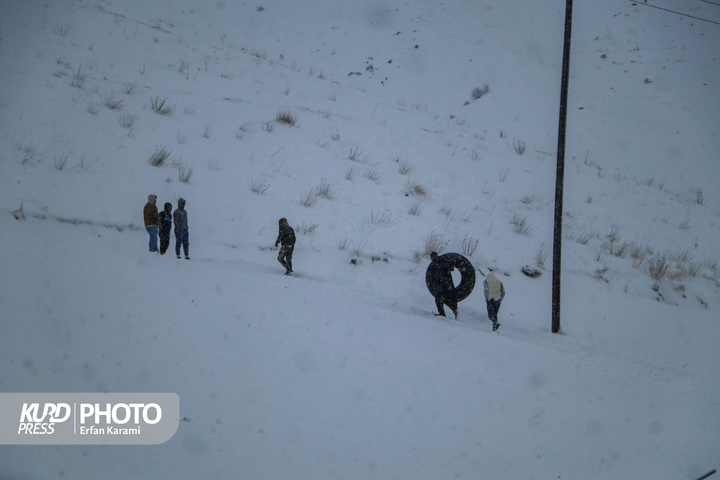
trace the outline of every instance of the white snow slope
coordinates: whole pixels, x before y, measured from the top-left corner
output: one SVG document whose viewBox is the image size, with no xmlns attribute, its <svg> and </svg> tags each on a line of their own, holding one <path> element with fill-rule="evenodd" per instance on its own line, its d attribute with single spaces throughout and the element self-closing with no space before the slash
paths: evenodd
<svg viewBox="0 0 720 480">
<path fill-rule="evenodd" d="M 574 1 L 564 199 L 561 334 L 550 333 L 553 211 L 565 2 L 269 0 L 265 2 L 162 0 L 2 0 L 0 15 L 0 392 L 176 392 L 184 419 L 172 440 L 158 446 L 0 446 L 0 478 L 9 480 L 86 479 L 694 479 L 720 466 L 720 265 L 720 128 L 720 5 L 705 0 Z M 423 278 L 433 240 L 446 252 L 461 252 L 483 273 L 494 267 L 507 290 L 498 333 L 491 333 L 480 282 L 460 307 L 459 319 L 437 319 Z M 161 204 L 187 198 L 191 261 L 165 255 L 149 254 L 141 209 L 152 192 Z M 284 215 L 296 230 L 295 277 L 286 277 L 276 259 L 277 220 Z M 164 166 L 150 166 L 148 158 L 163 147 L 169 154 Z M 526 264 L 542 270 L 534 280 L 519 272 Z M 173 110 L 164 116 L 151 107 L 162 99 Z M 292 127 L 275 120 L 283 114 L 296 122 Z"/>
</svg>

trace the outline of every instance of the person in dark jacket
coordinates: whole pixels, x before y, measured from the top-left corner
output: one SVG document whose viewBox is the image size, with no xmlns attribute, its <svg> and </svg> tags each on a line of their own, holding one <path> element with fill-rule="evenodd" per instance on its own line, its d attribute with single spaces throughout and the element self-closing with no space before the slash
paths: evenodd
<svg viewBox="0 0 720 480">
<path fill-rule="evenodd" d="M 285 275 L 290 275 L 293 273 L 292 264 L 292 258 L 296 240 L 293 228 L 289 226 L 286 218 L 281 218 L 279 221 L 279 234 L 275 243 L 275 247 L 281 246 L 278 256 L 278 260 L 286 269 Z"/>
<path fill-rule="evenodd" d="M 189 254 L 189 240 L 188 219 L 186 209 L 185 211 L 186 200 L 181 197 L 178 201 L 178 207 L 173 214 L 173 219 L 175 226 L 175 232 L 176 242 L 175 249 L 177 258 L 180 259 L 180 247 L 183 246 L 185 257 L 188 261 L 190 259 Z"/>
<path fill-rule="evenodd" d="M 170 239 L 170 235 L 172 227 L 172 206 L 169 202 L 164 204 L 164 210 L 159 215 L 159 219 L 160 227 L 159 231 L 160 245 L 160 254 L 164 255 L 169 247 Z"/>
<path fill-rule="evenodd" d="M 436 252 L 430 253 L 431 263 L 428 267 L 431 281 L 427 282 L 428 287 L 434 295 L 438 312 L 435 316 L 445 316 L 444 305 L 446 305 L 450 308 L 457 319 L 458 313 L 458 303 L 452 276 L 453 267 L 443 262 L 439 258 Z"/>
<path fill-rule="evenodd" d="M 148 196 L 148 201 L 143 210 L 144 219 L 144 223 L 149 236 L 149 252 L 158 252 L 158 247 L 157 243 L 158 235 L 158 212 L 156 204 L 157 196 L 153 194 Z"/>
</svg>

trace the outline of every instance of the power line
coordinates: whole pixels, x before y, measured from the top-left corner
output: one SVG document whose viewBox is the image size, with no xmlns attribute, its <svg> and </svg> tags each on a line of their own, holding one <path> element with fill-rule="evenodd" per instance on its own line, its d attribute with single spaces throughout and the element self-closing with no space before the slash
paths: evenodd
<svg viewBox="0 0 720 480">
<path fill-rule="evenodd" d="M 712 4 L 718 6 L 720 6 L 720 3 L 713 2 L 708 0 L 700 0 L 706 3 Z"/>
<path fill-rule="evenodd" d="M 640 3 L 633 0 L 629 0 L 635 5 L 640 5 L 650 7 L 669 12 L 675 14 L 706 22 L 715 24 L 720 26 L 720 22 L 699 17 L 687 14 L 673 10 L 653 5 L 646 3 Z M 709 1 L 706 3 L 714 3 Z M 719 3 L 715 5 L 720 5 Z"/>
</svg>

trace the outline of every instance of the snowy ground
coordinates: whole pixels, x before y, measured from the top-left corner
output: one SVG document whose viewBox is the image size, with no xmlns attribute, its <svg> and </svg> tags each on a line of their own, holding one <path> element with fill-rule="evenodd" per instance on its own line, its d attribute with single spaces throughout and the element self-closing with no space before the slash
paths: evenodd
<svg viewBox="0 0 720 480">
<path fill-rule="evenodd" d="M 569 106 L 563 255 L 562 336 L 550 333 L 551 242 L 564 2 L 423 2 L 233 2 L 61 0 L 43 3 L 5 0 L 0 9 L 0 272 L 0 392 L 177 392 L 184 420 L 173 439 L 160 446 L 0 446 L 0 477 L 9 480 L 207 478 L 399 479 L 476 478 L 657 478 L 694 479 L 720 465 L 719 241 L 720 6 L 701 0 L 575 2 Z M 480 285 L 460 306 L 460 319 L 438 320 L 424 282 L 429 239 L 467 256 L 479 270 L 497 269 L 508 293 L 500 312 L 501 331 L 491 334 Z M 158 194 L 160 204 L 187 198 L 192 261 L 149 254 L 141 214 L 148 193 Z M 294 278 L 284 277 L 273 248 L 280 216 L 286 216 L 298 234 Z M 154 168 L 147 159 L 163 147 L 171 153 L 165 165 Z M 174 109 L 168 116 L 155 113 L 150 105 L 160 98 Z M 525 264 L 544 272 L 535 280 L 519 273 Z M 665 277 L 652 280 L 650 270 L 666 261 Z M 294 127 L 274 121 L 281 112 L 296 118 Z M 486 85 L 489 92 L 474 100 L 471 92 Z M 179 178 L 192 167 L 188 183 Z"/>
</svg>

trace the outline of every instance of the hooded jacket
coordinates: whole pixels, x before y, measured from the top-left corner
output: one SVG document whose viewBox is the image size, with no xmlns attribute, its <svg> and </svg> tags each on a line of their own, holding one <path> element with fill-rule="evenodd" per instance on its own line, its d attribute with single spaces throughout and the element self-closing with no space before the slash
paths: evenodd
<svg viewBox="0 0 720 480">
<path fill-rule="evenodd" d="M 145 206 L 143 211 L 144 217 L 144 223 L 146 227 L 155 226 L 159 226 L 159 217 L 157 208 L 156 204 L 157 196 L 155 195 L 148 195 L 148 202 Z"/>
<path fill-rule="evenodd" d="M 295 234 L 293 228 L 286 223 L 279 225 L 279 234 L 277 238 L 276 243 L 281 243 L 282 246 L 294 246 L 296 241 Z"/>
<path fill-rule="evenodd" d="M 484 281 L 484 292 L 486 300 L 490 300 L 493 299 L 502 301 L 505 295 L 504 287 L 501 281 L 496 278 L 494 274 L 491 271 L 487 276 Z"/>
<path fill-rule="evenodd" d="M 173 216 L 173 220 L 175 224 L 175 231 L 188 230 L 188 224 L 187 213 L 184 208 L 186 202 L 182 197 L 178 201 L 178 208 L 174 211 Z"/>
<path fill-rule="evenodd" d="M 159 217 L 160 231 L 165 233 L 169 235 L 172 225 L 172 211 L 170 203 L 165 203 L 164 210 L 159 213 Z"/>
</svg>

